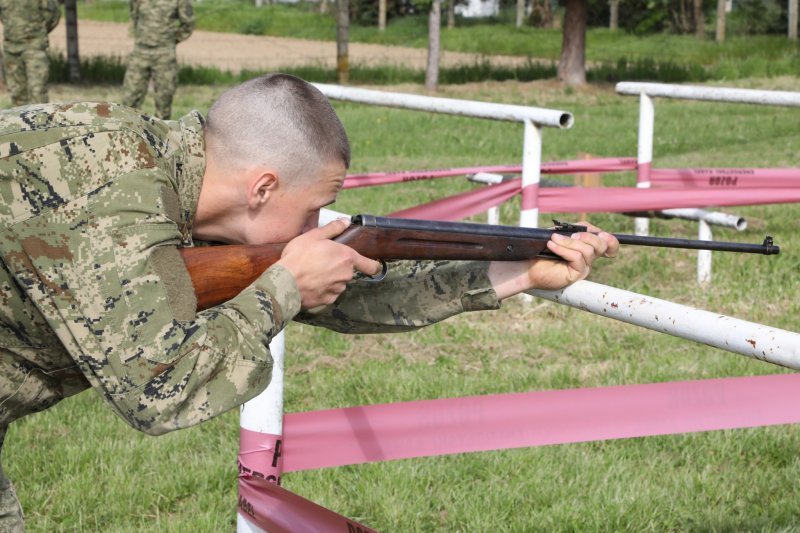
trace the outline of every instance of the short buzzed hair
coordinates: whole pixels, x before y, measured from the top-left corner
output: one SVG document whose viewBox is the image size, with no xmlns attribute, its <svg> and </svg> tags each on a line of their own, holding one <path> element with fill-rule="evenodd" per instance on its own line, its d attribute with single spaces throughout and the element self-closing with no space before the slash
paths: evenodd
<svg viewBox="0 0 800 533">
<path fill-rule="evenodd" d="M 292 182 L 298 183 L 303 178 L 329 164 L 340 161 L 347 169 L 350 163 L 350 146 L 344 127 L 325 96 L 310 83 L 290 75 L 277 73 L 266 75 L 250 80 L 224 92 L 208 111 L 206 130 L 206 146 L 215 160 L 229 167 L 242 168 L 262 165 L 274 167 Z"/>
</svg>

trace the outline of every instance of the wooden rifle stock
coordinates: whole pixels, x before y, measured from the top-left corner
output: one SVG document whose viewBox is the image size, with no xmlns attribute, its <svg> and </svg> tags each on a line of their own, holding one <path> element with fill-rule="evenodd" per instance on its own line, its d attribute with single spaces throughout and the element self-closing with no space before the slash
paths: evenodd
<svg viewBox="0 0 800 533">
<path fill-rule="evenodd" d="M 358 215 L 353 217 L 351 226 L 333 240 L 351 247 L 362 255 L 377 260 L 462 260 L 503 261 L 526 260 L 542 256 L 556 258 L 545 246 L 554 232 L 568 235 L 586 231 L 587 227 L 558 223 L 554 229 L 525 228 L 507 226 L 388 218 L 368 215 Z M 237 295 L 280 258 L 286 243 L 258 245 L 231 245 L 185 248 L 180 251 L 194 285 L 199 310 L 207 309 L 229 300 Z M 779 249 L 768 236 L 763 245 L 617 235 L 620 243 L 627 244 L 768 254 L 778 254 Z"/>
</svg>

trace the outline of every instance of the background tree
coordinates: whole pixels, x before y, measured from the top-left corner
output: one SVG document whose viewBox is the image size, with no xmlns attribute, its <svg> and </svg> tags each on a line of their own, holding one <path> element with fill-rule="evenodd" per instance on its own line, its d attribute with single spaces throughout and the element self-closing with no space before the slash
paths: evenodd
<svg viewBox="0 0 800 533">
<path fill-rule="evenodd" d="M 788 11 L 788 35 L 789 39 L 793 40 L 797 40 L 798 36 L 798 0 L 789 0 Z"/>
<path fill-rule="evenodd" d="M 429 16 L 428 54 L 427 59 L 425 85 L 426 89 L 433 91 L 437 90 L 438 85 L 440 54 L 440 39 L 441 17 L 441 0 L 432 0 Z"/>
<path fill-rule="evenodd" d="M 716 37 L 716 42 L 721 42 L 725 40 L 726 22 L 726 0 L 717 0 Z"/>
<path fill-rule="evenodd" d="M 339 84 L 347 84 L 349 81 L 349 58 L 348 54 L 349 32 L 349 0 L 337 0 L 337 75 Z"/>
<path fill-rule="evenodd" d="M 80 80 L 80 64 L 78 44 L 77 0 L 65 0 L 65 20 L 66 28 L 68 73 L 70 82 L 76 82 Z"/>
<path fill-rule="evenodd" d="M 609 4 L 610 13 L 609 16 L 609 29 L 613 31 L 618 30 L 619 26 L 619 8 L 620 0 L 611 0 Z"/>
<path fill-rule="evenodd" d="M 558 78 L 568 85 L 582 85 L 586 84 L 585 61 L 585 53 L 586 31 L 588 12 L 588 0 L 566 0 L 566 8 L 564 16 L 561 53 L 558 68 Z"/>
<path fill-rule="evenodd" d="M 705 39 L 705 22 L 703 8 L 703 0 L 693 0 L 693 19 L 695 34 L 695 36 L 701 39 Z"/>
</svg>

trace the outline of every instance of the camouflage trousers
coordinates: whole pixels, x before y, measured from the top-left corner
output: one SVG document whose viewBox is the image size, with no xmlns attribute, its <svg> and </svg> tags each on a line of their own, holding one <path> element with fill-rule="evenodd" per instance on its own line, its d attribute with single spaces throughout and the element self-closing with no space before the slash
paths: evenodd
<svg viewBox="0 0 800 533">
<path fill-rule="evenodd" d="M 129 58 L 124 81 L 124 91 L 123 104 L 132 107 L 140 107 L 147 93 L 149 81 L 153 79 L 155 105 L 156 111 L 155 116 L 162 119 L 169 119 L 171 115 L 172 100 L 177 86 L 178 67 L 175 47 L 151 48 L 136 46 Z"/>
<path fill-rule="evenodd" d="M 4 62 L 6 82 L 10 93 L 13 107 L 34 103 L 43 103 L 48 102 L 47 82 L 49 73 L 49 60 L 46 50 L 38 49 L 27 49 L 19 53 L 4 51 Z"/>
<path fill-rule="evenodd" d="M 0 465 L 0 533 L 18 533 L 24 530 L 22 509 L 13 486 Z M 0 451 L 1 451 L 7 428 L 3 426 L 0 430 Z"/>
</svg>

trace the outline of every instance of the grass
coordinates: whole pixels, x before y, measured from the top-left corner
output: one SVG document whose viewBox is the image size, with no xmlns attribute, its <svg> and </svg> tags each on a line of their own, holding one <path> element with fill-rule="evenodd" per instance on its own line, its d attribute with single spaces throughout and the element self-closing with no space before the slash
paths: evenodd
<svg viewBox="0 0 800 533">
<path fill-rule="evenodd" d="M 771 427 L 567 445 L 408 460 L 288 474 L 285 487 L 381 531 L 733 531 L 791 531 L 800 528 L 799 498 L 793 488 L 800 473 L 800 426 Z M 785 370 L 705 346 L 643 330 L 547 302 L 511 300 L 495 313 L 466 314 L 409 334 L 345 336 L 293 323 L 288 330 L 286 412 L 418 399 L 774 373 Z M 87 392 L 12 425 L 4 451 L 4 467 L 15 483 L 26 510 L 29 531 L 219 531 L 234 528 L 238 414 L 234 411 L 195 428 L 153 439 L 134 432 L 116 418 L 95 393 Z M 597 265 L 592 280 L 790 330 L 799 330 L 800 206 L 778 205 L 729 209 L 748 217 L 748 231 L 715 230 L 716 239 L 758 242 L 769 232 L 783 248 L 777 258 L 714 255 L 714 282 L 704 290 L 696 287 L 693 253 L 685 251 L 626 249 L 618 259 Z M 522 129 L 519 125 L 337 103 L 336 107 L 350 133 L 354 157 L 353 172 L 516 162 L 521 159 Z M 655 166 L 797 166 L 798 110 L 657 100 Z M 576 116 L 571 131 L 544 131 L 543 160 L 574 158 L 582 151 L 599 156 L 631 156 L 636 153 L 637 100 L 614 95 L 606 86 L 567 90 L 552 82 L 491 82 L 445 87 L 441 95 L 568 109 Z M 471 188 L 463 179 L 440 180 L 344 191 L 334 208 L 379 214 Z M 180 86 L 174 107 L 177 113 L 206 109 L 224 86 Z M 115 86 L 52 87 L 51 99 L 119 99 L 120 89 Z M 694 236 L 696 229 L 690 222 L 656 220 L 651 224 L 655 235 Z M 631 219 L 602 213 L 589 219 L 611 231 L 631 232 Z M 740 86 L 786 89 L 796 86 L 797 78 L 747 79 Z M 505 223 L 514 223 L 519 212 L 512 202 L 500 212 Z M 633 184 L 632 175 L 607 175 L 605 184 Z M 401 84 L 390 89 L 415 92 L 419 87 Z"/>
<path fill-rule="evenodd" d="M 587 34 L 586 56 L 590 69 L 601 67 L 607 74 L 594 79 L 610 81 L 621 79 L 647 79 L 667 82 L 719 80 L 796 75 L 800 70 L 800 45 L 778 35 L 737 36 L 732 34 L 721 44 L 710 38 L 701 41 L 689 35 L 652 34 L 641 36 L 591 27 Z M 323 40 L 335 40 L 335 21 L 332 14 L 324 15 L 317 12 L 316 4 L 302 3 L 296 5 L 274 4 L 258 8 L 250 4 L 232 0 L 215 0 L 195 4 L 197 27 L 205 30 Z M 455 29 L 442 28 L 441 43 L 444 50 L 474 53 L 480 55 L 512 55 L 556 61 L 561 51 L 561 30 L 527 27 L 517 28 L 502 16 L 499 20 L 477 21 L 461 21 Z M 419 15 L 392 19 L 384 33 L 376 28 L 351 24 L 350 41 L 423 48 L 427 46 L 427 16 Z M 121 22 L 127 21 L 127 3 L 113 0 L 80 5 L 79 15 L 84 18 Z M 609 79 L 607 71 L 622 64 L 626 66 L 615 78 Z M 531 78 L 502 78 L 492 77 L 488 79 L 535 79 Z"/>
</svg>

